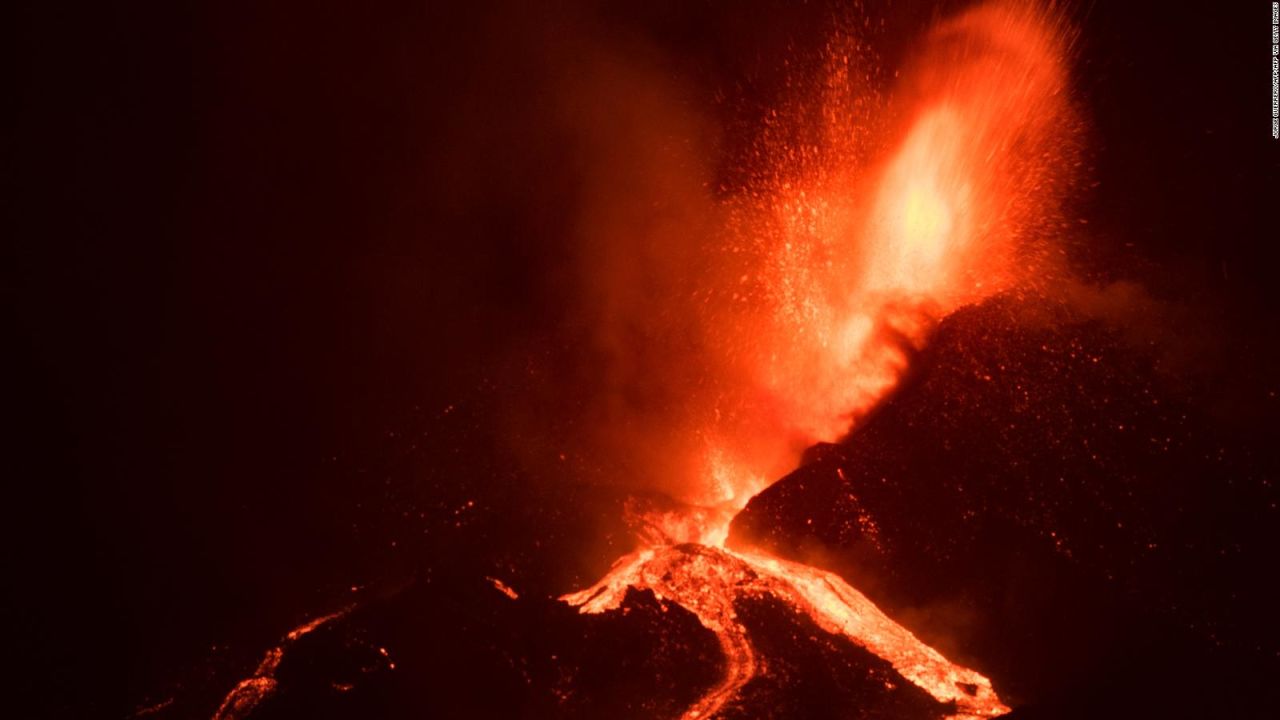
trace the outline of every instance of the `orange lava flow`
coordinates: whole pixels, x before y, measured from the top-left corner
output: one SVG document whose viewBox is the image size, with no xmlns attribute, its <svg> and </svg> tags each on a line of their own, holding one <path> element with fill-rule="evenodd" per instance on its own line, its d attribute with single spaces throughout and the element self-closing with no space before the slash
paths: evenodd
<svg viewBox="0 0 1280 720">
<path fill-rule="evenodd" d="M 813 620 L 822 630 L 846 637 L 890 663 L 898 673 L 943 703 L 955 703 L 954 719 L 990 717 L 1008 712 L 985 676 L 952 663 L 888 617 L 859 592 L 832 573 L 756 552 L 744 552 L 689 543 L 642 549 L 617 561 L 609 574 L 594 586 L 561 598 L 585 613 L 599 613 L 618 608 L 630 588 L 652 591 L 659 599 L 672 601 L 694 613 L 703 625 L 716 634 L 726 659 L 726 675 L 682 716 L 688 719 L 712 717 L 736 696 L 737 692 L 760 671 L 762 662 L 756 655 L 744 627 L 737 621 L 733 603 L 740 597 L 772 595 Z"/>
<path fill-rule="evenodd" d="M 735 618 L 734 601 L 745 596 L 772 595 L 832 634 L 844 636 L 890 663 L 898 673 L 943 703 L 954 703 L 954 718 L 992 717 L 1008 711 L 985 676 L 944 659 L 833 573 L 752 551 L 724 548 L 731 520 L 749 499 L 795 463 L 805 446 L 838 439 L 892 390 L 938 320 L 956 309 L 999 293 L 1035 286 L 1052 270 L 1054 251 L 1046 238 L 1061 230 L 1059 206 L 1075 172 L 1074 117 L 1069 103 L 1064 59 L 1071 34 L 1055 16 L 1014 2 L 979 6 L 932 29 L 917 59 L 906 67 L 885 114 L 902 125 L 887 132 L 889 153 L 864 152 L 869 124 L 851 95 L 860 91 L 849 78 L 858 58 L 832 45 L 831 77 L 821 94 L 822 142 L 798 147 L 766 139 L 762 152 L 778 166 L 732 207 L 728 269 L 715 279 L 733 286 L 706 291 L 709 298 L 731 295 L 732 309 L 707 311 L 718 399 L 706 424 L 693 430 L 706 444 L 700 471 L 677 494 L 695 510 L 655 514 L 644 519 L 640 549 L 624 557 L 594 586 L 561 598 L 587 614 L 617 609 L 628 588 L 646 589 L 689 610 L 719 638 L 726 661 L 726 676 L 683 716 L 702 719 L 718 713 L 763 667 L 744 628 Z"/>
<path fill-rule="evenodd" d="M 741 550 L 705 543 L 653 541 L 617 561 L 605 577 L 584 590 L 564 595 L 561 600 L 590 615 L 619 609 L 629 589 L 650 590 L 658 599 L 671 601 L 695 614 L 703 626 L 715 633 L 725 659 L 725 675 L 681 716 L 686 720 L 714 717 L 751 680 L 765 670 L 745 629 L 736 618 L 735 603 L 740 598 L 770 596 L 782 601 L 827 632 L 843 636 L 890 663 L 902 677 L 929 693 L 938 703 L 954 703 L 955 711 L 945 717 L 951 720 L 965 720 L 1002 715 L 1011 709 L 1001 702 L 988 678 L 973 670 L 954 664 L 893 620 L 835 573 L 775 557 L 758 550 Z M 722 531 L 713 523 L 703 532 L 719 539 Z"/>
<path fill-rule="evenodd" d="M 314 619 L 288 632 L 280 644 L 268 650 L 251 676 L 239 682 L 225 697 L 213 716 L 213 720 L 239 720 L 250 716 L 253 710 L 277 692 L 278 683 L 275 675 L 288 647 L 304 636 L 329 623 L 341 618 L 351 611 L 351 607 Z"/>
</svg>

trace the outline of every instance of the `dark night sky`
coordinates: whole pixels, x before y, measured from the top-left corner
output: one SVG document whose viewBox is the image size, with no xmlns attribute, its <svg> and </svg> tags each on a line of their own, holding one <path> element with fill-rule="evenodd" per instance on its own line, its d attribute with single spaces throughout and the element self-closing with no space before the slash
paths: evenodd
<svg viewBox="0 0 1280 720">
<path fill-rule="evenodd" d="M 404 436 L 422 432 L 447 405 L 466 401 L 501 376 L 506 351 L 554 327 L 563 298 L 556 286 L 577 172 L 557 129 L 546 127 L 540 83 L 560 69 L 538 61 L 564 31 L 560 18 L 590 16 L 620 37 L 638 37 L 660 50 L 672 71 L 713 96 L 783 58 L 787 44 L 814 41 L 826 16 L 821 4 L 689 2 L 536 11 L 467 2 L 456 8 L 398 1 L 367 6 L 349 3 L 98 4 L 88 9 L 36 2 L 17 11 L 9 64 L 17 73 L 7 143 L 6 203 L 18 223 L 6 234 L 3 291 L 7 322 L 10 431 L 6 432 L 8 617 L 20 630 L 12 651 L 50 716 L 117 716 L 168 679 L 165 668 L 199 657 L 210 644 L 270 636 L 342 588 L 417 562 L 386 549 L 395 531 L 377 527 L 382 478 L 413 452 Z M 1090 119 L 1096 187 L 1082 209 L 1098 239 L 1094 263 L 1203 310 L 1221 328 L 1224 351 L 1249 367 L 1274 371 L 1276 194 L 1280 143 L 1269 139 L 1268 3 L 1104 2 L 1073 12 L 1083 31 L 1075 82 Z M 892 67 L 933 10 L 886 2 L 881 54 Z M 766 71 L 747 96 L 763 106 L 770 88 Z"/>
</svg>

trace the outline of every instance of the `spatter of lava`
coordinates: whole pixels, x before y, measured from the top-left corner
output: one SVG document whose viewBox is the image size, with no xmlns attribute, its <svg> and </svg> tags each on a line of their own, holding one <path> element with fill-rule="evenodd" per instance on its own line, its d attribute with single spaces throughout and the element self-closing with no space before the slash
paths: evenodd
<svg viewBox="0 0 1280 720">
<path fill-rule="evenodd" d="M 946 660 L 833 573 L 757 552 L 723 547 L 731 518 L 764 486 L 770 439 L 835 440 L 897 384 L 913 348 L 921 347 L 934 323 L 957 308 L 1037 282 L 1049 265 L 1046 237 L 1060 225 L 1055 211 L 1074 162 L 1063 58 L 1069 40 L 1061 22 L 1024 6 L 1005 3 L 979 7 L 940 25 L 928 37 L 920 60 L 906 73 L 896 101 L 908 124 L 896 136 L 896 150 L 870 169 L 843 166 L 850 156 L 839 148 L 774 149 L 780 166 L 798 157 L 819 158 L 797 174 L 783 170 L 754 193 L 739 221 L 759 252 L 745 253 L 760 265 L 741 275 L 743 284 L 759 281 L 765 320 L 753 315 L 719 333 L 750 381 L 733 413 L 715 413 L 704 478 L 691 480 L 684 499 L 716 509 L 691 513 L 665 512 L 645 519 L 640 549 L 624 557 L 594 586 L 561 598 L 588 614 L 618 609 L 629 587 L 647 591 L 692 611 L 719 639 L 726 661 L 725 678 L 684 714 L 688 719 L 714 717 L 763 667 L 733 607 L 739 598 L 774 596 L 830 633 L 844 636 L 890 663 L 901 676 L 955 709 L 953 718 L 991 717 L 1008 711 L 985 676 Z M 829 141 L 836 146 L 850 141 L 836 121 Z M 839 121 L 839 112 L 827 107 L 826 117 Z"/>
</svg>

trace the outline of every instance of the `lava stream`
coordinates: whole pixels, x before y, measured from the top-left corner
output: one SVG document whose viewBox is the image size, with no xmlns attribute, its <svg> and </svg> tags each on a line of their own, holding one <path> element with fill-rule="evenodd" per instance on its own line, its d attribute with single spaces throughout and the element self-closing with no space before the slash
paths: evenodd
<svg viewBox="0 0 1280 720">
<path fill-rule="evenodd" d="M 652 591 L 659 599 L 671 601 L 691 611 L 718 639 L 727 662 L 723 679 L 682 715 L 686 719 L 714 717 L 763 668 L 744 626 L 737 620 L 734 604 L 738 598 L 771 595 L 814 621 L 823 631 L 844 636 L 890 663 L 901 676 L 924 690 L 940 702 L 956 704 L 951 720 L 991 717 L 1008 712 L 985 676 L 953 663 L 891 619 L 862 594 L 832 573 L 757 552 L 738 551 L 694 543 L 645 547 L 618 560 L 604 578 L 589 588 L 561 597 L 584 613 L 599 613 L 619 608 L 629 588 Z"/>
</svg>

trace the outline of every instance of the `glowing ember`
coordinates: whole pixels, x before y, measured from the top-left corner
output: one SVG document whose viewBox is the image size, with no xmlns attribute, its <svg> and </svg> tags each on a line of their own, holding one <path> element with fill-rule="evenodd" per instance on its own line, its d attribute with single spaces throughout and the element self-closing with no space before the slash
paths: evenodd
<svg viewBox="0 0 1280 720">
<path fill-rule="evenodd" d="M 519 594 L 507 584 L 496 578 L 488 577 L 487 579 L 494 587 L 497 590 L 510 599 L 515 600 L 519 598 Z"/>
<path fill-rule="evenodd" d="M 1040 231 L 1054 223 L 1061 190 L 1071 172 L 1071 110 L 1066 102 L 1062 44 L 1067 35 L 1051 18 L 1010 4 L 981 7 L 939 26 L 899 90 L 898 115 L 909 119 L 892 155 L 863 168 L 860 131 L 846 95 L 831 91 L 847 79 L 848 55 L 840 55 L 823 97 L 826 148 L 766 147 L 780 169 L 735 210 L 734 232 L 746 236 L 731 250 L 746 258 L 732 298 L 745 308 L 719 314 L 712 338 L 725 356 L 713 362 L 731 369 L 722 376 L 712 419 L 696 433 L 706 441 L 704 469 L 681 493 L 695 510 L 652 513 L 641 521 L 641 549 L 625 557 L 595 586 L 562 598 L 590 614 L 618 608 L 628 588 L 647 589 L 690 610 L 719 638 L 728 668 L 723 680 L 685 713 L 687 718 L 712 717 L 760 670 L 760 663 L 734 611 L 734 600 L 746 596 L 775 596 L 831 634 L 843 635 L 889 662 L 901 675 L 943 703 L 955 703 L 957 717 L 990 717 L 1007 711 L 986 677 L 945 660 L 832 573 L 755 552 L 723 548 L 731 518 L 773 477 L 794 464 L 802 447 L 837 439 L 893 387 L 936 321 L 957 308 L 1038 279 L 1048 270 Z"/>
</svg>

